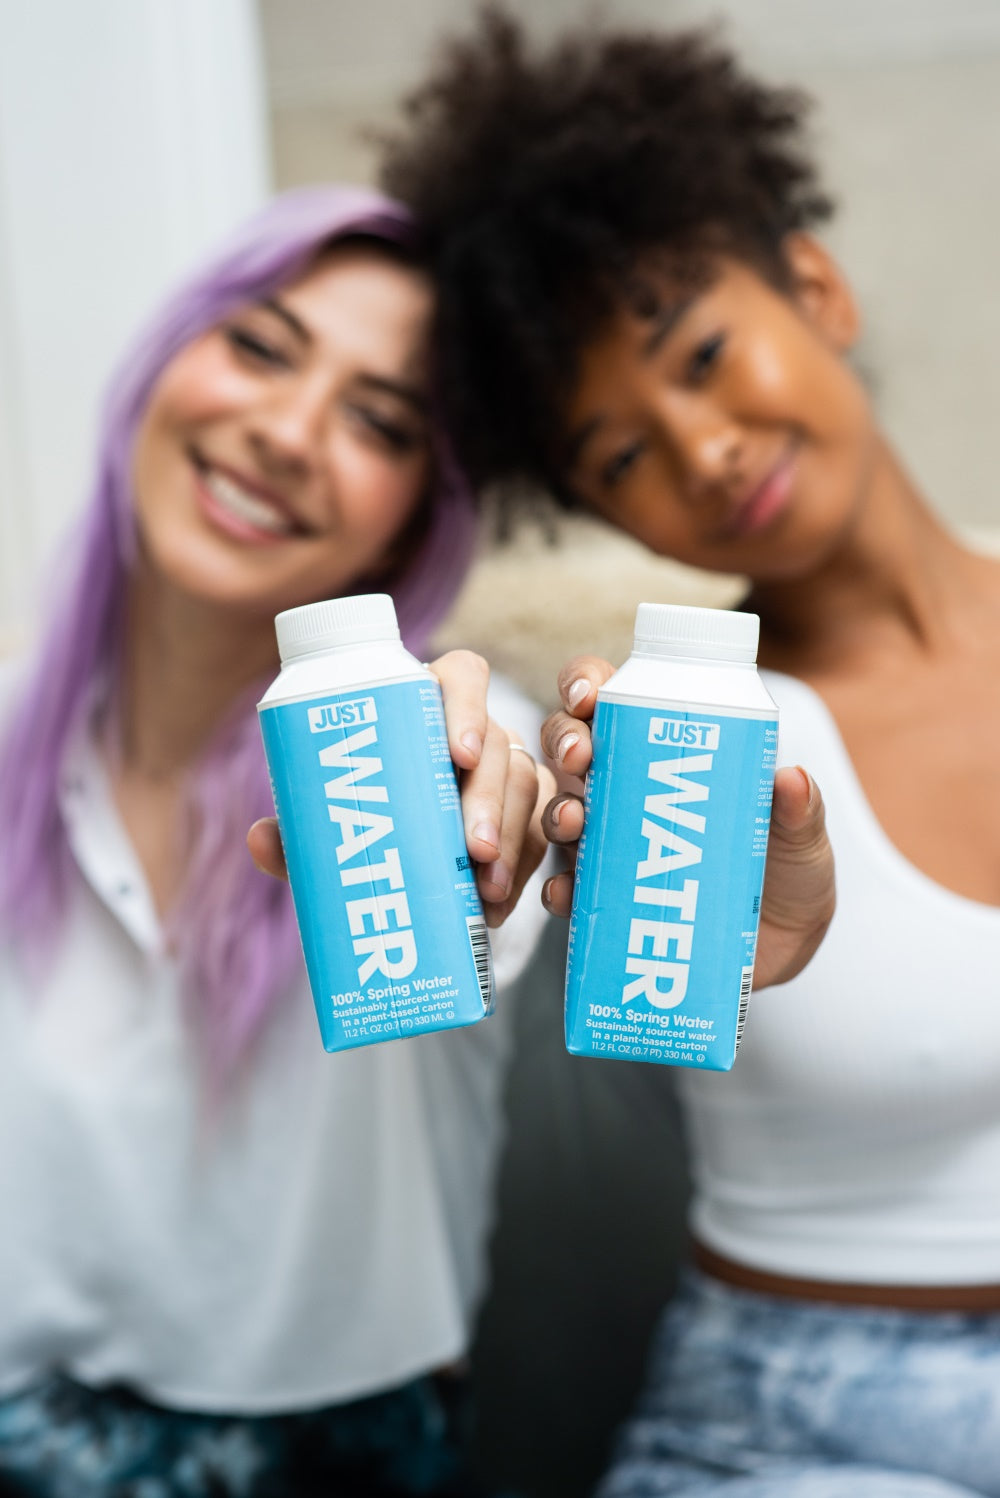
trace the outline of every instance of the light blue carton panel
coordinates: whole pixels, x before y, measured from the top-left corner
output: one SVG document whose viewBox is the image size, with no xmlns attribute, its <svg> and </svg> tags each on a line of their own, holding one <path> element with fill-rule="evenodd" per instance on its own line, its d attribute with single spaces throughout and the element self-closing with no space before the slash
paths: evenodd
<svg viewBox="0 0 1000 1498">
<path fill-rule="evenodd" d="M 724 715 L 694 708 L 689 711 L 601 701 L 594 718 L 594 759 L 586 790 L 586 819 L 574 892 L 566 992 L 566 1040 L 571 1053 L 725 1070 L 732 1066 L 747 1011 L 759 919 L 777 744 L 777 721 Z"/>
<path fill-rule="evenodd" d="M 367 687 L 261 708 L 260 721 L 306 965 L 325 1049 L 332 1051 L 476 1023 L 492 1006 L 492 976 L 488 938 L 465 840 L 458 791 L 449 752 L 439 686 L 430 680 Z"/>
</svg>

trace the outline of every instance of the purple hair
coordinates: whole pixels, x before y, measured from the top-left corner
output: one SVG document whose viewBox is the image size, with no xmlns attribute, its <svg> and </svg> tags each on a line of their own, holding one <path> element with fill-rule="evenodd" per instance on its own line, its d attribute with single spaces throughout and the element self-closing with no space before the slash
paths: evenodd
<svg viewBox="0 0 1000 1498">
<path fill-rule="evenodd" d="M 0 924 L 24 950 L 39 952 L 51 941 L 63 917 L 74 868 L 58 804 L 58 776 L 67 740 L 89 700 L 95 679 L 117 667 L 127 575 L 136 553 L 131 476 L 133 443 L 145 406 L 161 371 L 180 349 L 239 305 L 272 293 L 302 272 L 325 245 L 359 233 L 407 251 L 412 247 L 413 227 L 404 207 L 368 190 L 346 187 L 319 187 L 293 191 L 275 199 L 236 235 L 220 256 L 186 283 L 150 322 L 116 372 L 106 401 L 91 503 L 84 515 L 65 593 L 0 747 L 0 824 L 5 830 L 5 853 L 0 865 Z M 244 847 L 249 822 L 273 810 L 253 701 L 247 698 L 222 726 L 193 775 L 195 842 L 184 895 L 173 924 L 184 968 L 186 998 L 214 1076 L 230 1074 L 302 961 L 288 888 L 255 871 Z M 471 497 L 440 438 L 428 527 L 417 553 L 392 591 L 405 643 L 419 656 L 459 590 L 475 546 L 475 517 Z"/>
</svg>

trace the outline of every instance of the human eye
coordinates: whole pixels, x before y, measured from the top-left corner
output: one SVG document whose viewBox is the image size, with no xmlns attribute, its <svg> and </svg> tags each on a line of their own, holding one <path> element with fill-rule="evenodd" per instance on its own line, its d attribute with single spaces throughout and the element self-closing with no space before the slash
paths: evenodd
<svg viewBox="0 0 1000 1498">
<path fill-rule="evenodd" d="M 356 402 L 349 409 L 357 422 L 382 445 L 396 453 L 408 453 L 419 447 L 424 440 L 422 430 L 404 420 L 391 417 L 371 407 Z"/>
<path fill-rule="evenodd" d="M 717 364 L 725 347 L 726 338 L 724 333 L 719 332 L 698 342 L 687 360 L 686 371 L 688 379 L 693 383 L 698 383 L 705 379 Z"/>
<path fill-rule="evenodd" d="M 240 357 L 250 362 L 274 368 L 286 368 L 289 361 L 277 344 L 255 330 L 236 323 L 226 324 L 223 331 L 229 344 Z"/>
<path fill-rule="evenodd" d="M 645 443 L 641 440 L 636 440 L 616 452 L 600 467 L 599 476 L 603 488 L 612 489 L 624 478 L 645 450 Z"/>
</svg>

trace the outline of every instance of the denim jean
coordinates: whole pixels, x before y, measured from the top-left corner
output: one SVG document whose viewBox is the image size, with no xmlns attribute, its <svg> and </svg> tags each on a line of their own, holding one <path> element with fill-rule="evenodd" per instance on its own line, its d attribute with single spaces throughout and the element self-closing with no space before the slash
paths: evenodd
<svg viewBox="0 0 1000 1498">
<path fill-rule="evenodd" d="M 295 1414 L 254 1417 L 183 1412 L 153 1405 L 125 1387 L 91 1389 L 58 1374 L 17 1395 L 0 1400 L 0 1495 L 4 1498 L 248 1498 L 436 1498 L 469 1498 L 480 1490 L 467 1469 L 462 1449 L 469 1394 L 462 1380 L 422 1378 L 393 1391 L 353 1402 Z"/>
<path fill-rule="evenodd" d="M 646 1382 L 635 1412 L 621 1432 L 612 1464 L 599 1490 L 599 1498 L 902 1498 L 1000 1498 L 1000 1315 L 921 1312 L 799 1301 L 737 1289 L 691 1271 L 664 1317 L 653 1346 Z"/>
</svg>

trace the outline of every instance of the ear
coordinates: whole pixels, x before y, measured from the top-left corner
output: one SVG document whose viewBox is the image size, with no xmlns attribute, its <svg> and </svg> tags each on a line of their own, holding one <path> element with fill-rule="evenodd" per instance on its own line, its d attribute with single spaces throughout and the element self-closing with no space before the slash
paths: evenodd
<svg viewBox="0 0 1000 1498">
<path fill-rule="evenodd" d="M 857 304 L 847 281 L 835 260 L 818 240 L 803 232 L 788 234 L 783 242 L 783 251 L 791 282 L 791 295 L 802 314 L 822 337 L 838 352 L 845 353 L 857 343 L 861 330 L 861 320 Z"/>
</svg>

